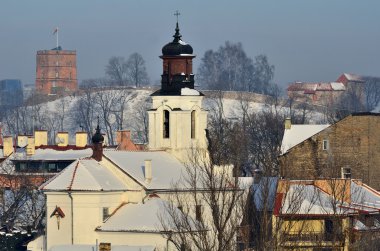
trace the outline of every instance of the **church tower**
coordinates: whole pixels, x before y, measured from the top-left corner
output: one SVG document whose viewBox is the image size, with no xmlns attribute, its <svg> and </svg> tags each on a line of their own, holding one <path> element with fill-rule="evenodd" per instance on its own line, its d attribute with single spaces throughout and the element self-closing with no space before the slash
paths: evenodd
<svg viewBox="0 0 380 251">
<path fill-rule="evenodd" d="M 163 61 L 163 73 L 161 76 L 161 89 L 151 95 L 153 103 L 152 109 L 148 111 L 149 117 L 149 150 L 165 150 L 173 154 L 182 161 L 186 161 L 191 149 L 207 149 L 207 144 L 205 130 L 207 126 L 207 111 L 202 108 L 203 94 L 194 89 L 194 75 L 192 71 L 192 59 L 195 58 L 192 47 L 181 40 L 181 36 L 178 21 L 177 22 L 173 41 L 165 45 L 162 49 L 162 54 L 160 57 Z"/>
</svg>

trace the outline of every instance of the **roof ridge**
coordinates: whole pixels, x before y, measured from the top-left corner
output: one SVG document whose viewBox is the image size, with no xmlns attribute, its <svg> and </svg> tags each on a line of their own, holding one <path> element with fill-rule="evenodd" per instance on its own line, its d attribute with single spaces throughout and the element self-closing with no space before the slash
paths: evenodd
<svg viewBox="0 0 380 251">
<path fill-rule="evenodd" d="M 78 166 L 80 161 L 78 159 L 78 161 L 73 172 L 72 178 L 69 187 L 68 185 L 68 190 L 71 190 L 75 177 Z"/>
<path fill-rule="evenodd" d="M 68 168 L 69 169 L 68 167 L 74 163 L 75 161 L 74 162 L 65 168 L 60 172 L 54 175 L 55 176 L 49 179 L 40 186 L 39 189 L 43 189 L 53 181 L 64 173 L 67 172 Z M 79 161 L 78 158 L 76 161 L 80 162 Z"/>
</svg>

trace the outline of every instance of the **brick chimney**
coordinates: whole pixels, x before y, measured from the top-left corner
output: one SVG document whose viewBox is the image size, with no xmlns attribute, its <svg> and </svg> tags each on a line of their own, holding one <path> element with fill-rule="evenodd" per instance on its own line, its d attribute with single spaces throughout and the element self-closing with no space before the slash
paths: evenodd
<svg viewBox="0 0 380 251">
<path fill-rule="evenodd" d="M 67 132 L 58 132 L 56 136 L 56 144 L 60 147 L 64 147 L 68 146 L 69 137 L 69 133 Z"/>
<path fill-rule="evenodd" d="M 32 136 L 28 136 L 28 141 L 27 141 L 28 143 L 26 149 L 27 156 L 28 155 L 30 156 L 35 154 L 35 138 Z"/>
<path fill-rule="evenodd" d="M 149 183 L 152 179 L 152 160 L 150 159 L 146 159 L 144 162 L 144 169 L 145 177 L 145 181 Z"/>
<path fill-rule="evenodd" d="M 76 137 L 76 147 L 85 147 L 87 144 L 87 133 L 85 132 L 76 132 L 75 139 Z"/>
<path fill-rule="evenodd" d="M 4 136 L 3 141 L 3 154 L 6 158 L 7 157 L 12 154 L 14 150 L 13 143 L 13 137 L 11 136 Z"/>
<path fill-rule="evenodd" d="M 284 122 L 285 126 L 285 129 L 291 129 L 291 124 L 292 126 L 291 121 L 291 117 L 290 119 L 289 117 L 285 119 L 285 124 Z"/>
<path fill-rule="evenodd" d="M 39 147 L 43 145 L 47 145 L 48 143 L 48 134 L 46 130 L 37 130 L 34 132 L 35 146 L 35 147 Z"/>
</svg>

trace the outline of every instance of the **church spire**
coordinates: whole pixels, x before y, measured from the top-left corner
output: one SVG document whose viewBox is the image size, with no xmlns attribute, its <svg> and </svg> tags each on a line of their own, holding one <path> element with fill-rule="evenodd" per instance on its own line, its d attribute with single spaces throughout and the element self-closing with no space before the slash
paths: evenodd
<svg viewBox="0 0 380 251">
<path fill-rule="evenodd" d="M 173 42 L 174 42 L 178 43 L 181 39 L 182 36 L 181 35 L 179 32 L 180 31 L 178 21 L 178 17 L 180 14 L 178 10 L 173 14 L 175 15 L 177 19 L 175 33 Z"/>
<path fill-rule="evenodd" d="M 92 158 L 93 158 L 98 161 L 98 162 L 102 160 L 103 150 L 103 146 L 104 138 L 102 134 L 101 133 L 99 125 L 99 116 L 98 119 L 98 123 L 97 125 L 95 134 L 92 137 L 93 149 L 93 153 Z"/>
</svg>

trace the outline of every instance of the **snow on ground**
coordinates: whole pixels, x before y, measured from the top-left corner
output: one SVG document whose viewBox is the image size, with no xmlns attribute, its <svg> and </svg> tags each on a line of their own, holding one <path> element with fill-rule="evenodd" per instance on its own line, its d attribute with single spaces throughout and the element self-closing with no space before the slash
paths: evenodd
<svg viewBox="0 0 380 251">
<path fill-rule="evenodd" d="M 224 117 L 231 120 L 236 120 L 242 117 L 242 105 L 248 105 L 248 112 L 258 112 L 266 109 L 273 110 L 273 106 L 264 103 L 263 98 L 255 98 L 255 94 L 247 93 L 247 96 L 250 96 L 250 101 L 242 102 L 237 98 L 226 97 L 221 99 L 211 97 L 207 94 L 204 99 L 204 108 L 209 111 L 210 115 L 222 109 Z M 147 109 L 151 106 L 149 97 L 153 90 L 120 89 L 115 90 L 106 90 L 101 92 L 110 99 L 114 95 L 127 94 L 126 99 L 127 101 L 124 107 L 124 112 L 123 129 L 128 129 L 135 131 L 137 126 L 141 128 L 137 122 L 136 123 L 137 110 L 142 108 Z M 73 95 L 48 102 L 39 105 L 44 114 L 51 118 L 51 121 L 58 120 L 64 113 L 64 131 L 68 131 L 71 135 L 80 130 L 78 123 L 74 123 L 75 117 L 74 109 L 78 106 L 80 99 L 84 96 Z M 313 112 L 307 116 L 313 119 L 313 123 L 318 123 L 323 117 L 322 113 Z M 183 95 L 193 95 L 200 92 L 184 88 L 183 91 Z M 288 108 L 282 108 L 276 107 L 279 111 L 285 114 L 289 114 Z M 116 122 L 116 118 L 113 114 L 109 119 L 112 124 Z M 226 92 L 222 95 L 227 96 L 231 94 L 231 92 Z M 96 114 L 101 112 L 100 108 L 96 108 Z M 236 92 L 234 96 L 239 96 L 240 93 Z M 70 137 L 70 143 L 72 143 L 73 137 Z M 100 121 L 102 124 L 102 116 L 100 116 Z M 93 124 L 97 124 L 95 120 Z M 44 130 L 48 128 L 40 128 Z M 220 104 L 222 101 L 222 108 Z M 93 116 L 96 118 L 97 114 Z M 93 95 L 97 95 L 95 92 Z"/>
</svg>

